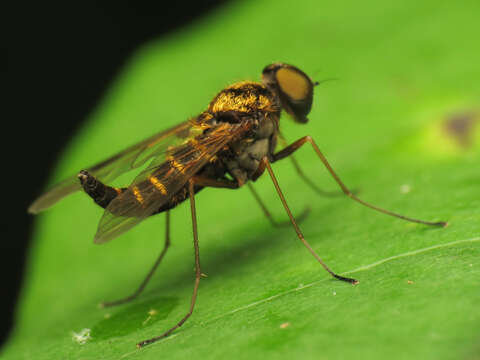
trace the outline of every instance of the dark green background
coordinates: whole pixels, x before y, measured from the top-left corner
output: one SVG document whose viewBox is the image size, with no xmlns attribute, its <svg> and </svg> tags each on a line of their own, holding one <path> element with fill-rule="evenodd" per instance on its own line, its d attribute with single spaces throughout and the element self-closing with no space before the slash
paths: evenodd
<svg viewBox="0 0 480 360">
<path fill-rule="evenodd" d="M 308 241 L 332 268 L 361 280 L 356 287 L 330 279 L 298 241 L 292 229 L 272 229 L 245 188 L 235 191 L 213 189 L 200 193 L 197 199 L 200 241 L 203 270 L 209 276 L 201 282 L 196 311 L 190 320 L 170 338 L 138 351 L 134 343 L 161 333 L 183 315 L 189 304 L 193 278 L 193 257 L 188 206 L 182 205 L 173 214 L 172 249 L 143 296 L 134 303 L 107 310 L 96 309 L 96 303 L 125 295 L 135 288 L 163 245 L 164 215 L 153 218 L 113 242 L 99 247 L 91 242 L 101 211 L 83 194 L 74 195 L 39 217 L 15 331 L 3 354 L 4 358 L 58 359 L 183 358 L 190 355 L 200 358 L 366 358 L 477 359 L 480 334 L 479 295 L 478 179 L 478 93 L 480 52 L 477 21 L 480 5 L 476 2 L 407 1 L 387 4 L 379 1 L 349 2 L 321 2 L 313 1 L 239 1 L 160 41 L 152 41 L 135 53 L 96 111 L 66 151 L 52 183 L 132 143 L 201 111 L 216 92 L 233 81 L 258 78 L 262 68 L 273 61 L 292 62 L 316 79 L 340 78 L 317 88 L 309 125 L 296 125 L 286 118 L 282 119 L 283 131 L 291 141 L 306 134 L 313 136 L 343 180 L 351 187 L 360 188 L 362 199 L 404 214 L 430 220 L 449 220 L 447 229 L 432 229 L 379 215 L 344 198 L 330 199 L 320 198 L 300 181 L 287 161 L 274 167 L 291 207 L 298 213 L 308 204 L 313 210 L 301 226 Z M 304 148 L 296 157 L 324 189 L 336 188 L 310 149 Z M 470 146 L 462 146 L 444 125 L 457 114 L 468 114 L 472 123 Z M 278 220 L 286 218 L 267 176 L 259 180 L 257 188 Z M 92 339 L 83 346 L 72 341 L 72 333 L 90 327 Z M 411 189 L 407 193 L 400 191 L 405 184 Z M 158 313 L 147 321 L 151 309 Z"/>
</svg>

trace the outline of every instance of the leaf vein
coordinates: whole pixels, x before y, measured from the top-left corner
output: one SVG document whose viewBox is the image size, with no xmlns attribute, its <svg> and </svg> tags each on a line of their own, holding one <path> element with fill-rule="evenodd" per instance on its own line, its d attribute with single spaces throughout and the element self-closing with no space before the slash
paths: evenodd
<svg viewBox="0 0 480 360">
<path fill-rule="evenodd" d="M 412 256 L 438 249 L 457 245 L 470 242 L 476 242 L 480 241 L 480 236 L 468 239 L 458 240 L 446 243 L 431 246 L 415 250 L 399 254 L 382 259 L 370 264 L 361 266 L 355 269 L 341 273 L 344 274 L 350 274 L 362 271 L 365 271 L 388 262 L 401 258 Z M 251 303 L 232 310 L 203 322 L 203 324 L 209 323 L 244 310 L 257 306 L 288 294 L 306 289 L 325 281 L 330 280 L 330 278 L 326 278 L 321 280 L 316 281 L 303 285 L 297 287 Z"/>
</svg>

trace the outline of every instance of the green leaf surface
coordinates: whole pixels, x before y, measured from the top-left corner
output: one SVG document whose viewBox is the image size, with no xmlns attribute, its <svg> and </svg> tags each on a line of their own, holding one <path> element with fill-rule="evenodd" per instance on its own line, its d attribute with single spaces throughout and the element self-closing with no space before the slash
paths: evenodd
<svg viewBox="0 0 480 360">
<path fill-rule="evenodd" d="M 308 205 L 313 210 L 300 226 L 310 244 L 335 271 L 357 278 L 361 284 L 354 286 L 331 279 L 297 239 L 292 227 L 272 228 L 245 187 L 235 191 L 216 189 L 202 191 L 197 198 L 202 271 L 209 275 L 201 281 L 196 309 L 190 320 L 169 338 L 137 351 L 136 342 L 158 335 L 176 323 L 188 310 L 194 280 L 192 238 L 188 202 L 172 212 L 172 248 L 140 299 L 115 308 L 97 309 L 96 304 L 128 295 L 136 288 L 164 245 L 164 215 L 155 216 L 111 243 L 99 246 L 91 243 L 102 210 L 83 194 L 75 194 L 39 216 L 14 331 L 1 359 L 260 359 L 479 359 L 480 347 L 480 288 L 479 129 L 478 86 L 480 82 L 479 1 L 321 2 L 313 0 L 283 1 L 236 1 L 172 35 L 146 44 L 133 55 L 85 126 L 72 141 L 52 179 L 53 183 L 145 137 L 202 111 L 216 92 L 235 80 L 258 79 L 262 68 L 275 60 L 295 64 L 316 79 L 339 78 L 318 87 L 308 125 L 296 125 L 284 116 L 281 126 L 290 142 L 306 134 L 314 137 L 346 185 L 359 189 L 361 199 L 403 214 L 427 220 L 449 220 L 448 228 L 430 228 L 381 215 L 343 197 L 332 199 L 319 197 L 300 180 L 287 160 L 274 165 L 277 177 L 292 209 L 298 214 Z M 318 185 L 330 191 L 337 188 L 309 147 L 296 155 L 305 170 Z M 254 184 L 277 220 L 287 219 L 267 175 Z M 83 329 L 90 329 L 91 338 L 82 345 L 71 337 Z"/>
</svg>

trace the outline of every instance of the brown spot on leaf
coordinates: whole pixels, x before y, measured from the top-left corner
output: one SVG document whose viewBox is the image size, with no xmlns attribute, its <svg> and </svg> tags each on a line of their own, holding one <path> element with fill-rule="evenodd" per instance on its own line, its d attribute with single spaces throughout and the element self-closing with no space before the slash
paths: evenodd
<svg viewBox="0 0 480 360">
<path fill-rule="evenodd" d="M 454 138 L 458 145 L 465 149 L 471 148 L 473 144 L 473 135 L 474 130 L 480 119 L 480 115 L 478 111 L 465 111 L 453 114 L 447 117 L 444 125 L 446 132 L 450 137 Z"/>
</svg>

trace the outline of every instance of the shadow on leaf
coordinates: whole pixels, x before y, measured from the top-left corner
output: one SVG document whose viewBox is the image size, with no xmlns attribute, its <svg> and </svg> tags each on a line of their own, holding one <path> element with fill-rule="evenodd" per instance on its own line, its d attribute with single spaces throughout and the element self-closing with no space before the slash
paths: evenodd
<svg viewBox="0 0 480 360">
<path fill-rule="evenodd" d="M 103 319 L 94 326 L 91 331 L 92 341 L 99 341 L 109 339 L 114 337 L 123 336 L 152 325 L 158 321 L 166 318 L 169 314 L 178 304 L 178 298 L 168 297 L 162 297 L 140 302 L 137 301 L 127 306 L 112 314 L 106 313 Z"/>
</svg>

